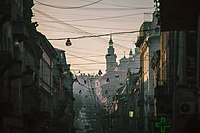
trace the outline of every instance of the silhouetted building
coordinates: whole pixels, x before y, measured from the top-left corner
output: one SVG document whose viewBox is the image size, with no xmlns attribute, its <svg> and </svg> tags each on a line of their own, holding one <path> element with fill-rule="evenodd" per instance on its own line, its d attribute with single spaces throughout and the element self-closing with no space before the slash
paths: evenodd
<svg viewBox="0 0 200 133">
<path fill-rule="evenodd" d="M 57 54 L 55 50 L 45 36 L 38 32 L 37 33 L 36 27 L 38 26 L 37 22 L 32 22 L 31 19 L 33 15 L 32 11 L 33 1 L 31 0 L 1 0 L 0 3 L 0 71 L 0 130 L 1 133 L 31 133 L 52 132 L 54 121 L 56 116 L 57 108 L 53 108 L 56 106 L 52 100 L 59 102 L 60 99 L 55 99 L 56 95 L 61 93 L 61 88 L 64 88 L 63 93 L 64 102 L 65 107 L 60 109 L 66 114 L 63 116 L 69 119 L 64 119 L 65 123 L 62 125 L 66 130 L 59 129 L 57 132 L 73 132 L 73 97 L 72 90 L 73 76 L 70 71 L 69 65 L 57 67 L 61 62 L 57 60 Z M 54 82 L 55 76 L 55 68 L 59 78 L 65 71 L 64 78 L 65 85 L 60 82 Z"/>
</svg>

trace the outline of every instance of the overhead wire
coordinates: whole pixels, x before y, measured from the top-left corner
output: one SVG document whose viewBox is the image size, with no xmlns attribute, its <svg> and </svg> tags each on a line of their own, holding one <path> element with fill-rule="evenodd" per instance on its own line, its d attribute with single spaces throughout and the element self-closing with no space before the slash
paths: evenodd
<svg viewBox="0 0 200 133">
<path fill-rule="evenodd" d="M 117 18 L 109 18 L 110 17 L 103 19 L 105 18 L 100 19 L 102 18 L 96 18 L 82 19 L 77 19 L 71 20 L 73 19 L 61 20 L 64 22 L 71 24 L 70 21 L 71 22 L 82 22 L 80 21 L 85 22 L 83 21 L 87 22 L 88 21 L 90 22 L 94 21 L 98 21 L 96 20 L 101 21 L 110 22 L 110 20 L 108 19 L 116 19 L 111 22 L 114 23 L 129 23 L 131 22 L 129 21 L 134 19 L 129 16 L 130 18 L 130 20 L 126 19 L 120 20 L 118 19 L 117 21 Z M 137 20 L 133 20 L 135 21 L 131 23 L 136 23 L 144 20 L 144 18 L 140 17 L 138 13 L 139 18 L 138 16 L 137 18 L 135 17 L 133 18 Z M 47 23 L 60 23 L 58 21 L 54 20 L 55 21 L 47 20 L 46 24 Z M 140 15 L 144 14 L 145 13 L 141 13 Z M 72 24 L 72 25 L 77 26 L 73 24 Z"/>
<path fill-rule="evenodd" d="M 119 7 L 127 7 L 131 8 L 131 6 L 123 5 L 116 4 L 110 3 L 100 2 L 102 3 L 98 3 L 104 5 L 109 5 Z M 80 0 L 82 1 L 91 2 L 88 0 Z"/>
<path fill-rule="evenodd" d="M 66 56 L 68 56 L 68 52 L 70 57 L 71 56 L 72 56 L 71 59 L 72 57 L 76 58 L 78 57 L 76 56 L 77 57 L 73 57 L 75 56 L 71 54 L 70 56 L 70 54 L 69 52 L 71 52 L 76 54 L 79 55 L 78 58 L 83 58 L 96 57 L 104 57 L 106 54 L 99 55 L 94 52 L 95 53 L 89 52 L 91 53 L 78 51 L 70 50 L 66 50 L 67 54 L 66 52 Z M 125 53 L 123 54 L 116 54 L 119 55 L 124 55 L 125 57 Z M 148 52 L 151 53 L 155 53 L 153 52 Z M 88 50 L 87 48 L 86 50 Z"/>
<path fill-rule="evenodd" d="M 93 73 L 95 73 L 90 71 L 94 71 L 98 72 L 99 70 L 99 68 L 93 68 L 95 67 L 90 68 L 88 65 L 87 67 L 83 66 L 79 67 L 75 65 L 76 66 L 72 66 L 74 67 L 69 70 L 75 71 L 74 70 L 78 71 L 82 70 L 81 71 L 89 72 L 93 74 Z"/>
<path fill-rule="evenodd" d="M 80 13 L 76 13 L 66 12 L 62 12 L 58 10 L 46 10 L 46 13 L 51 14 L 58 16 L 64 16 L 62 15 L 67 16 L 67 18 L 70 16 L 80 16 L 83 17 L 81 16 L 86 17 L 106 17 L 102 15 L 100 15 L 100 16 L 96 14 L 95 15 Z"/>
<path fill-rule="evenodd" d="M 96 53 L 89 52 L 91 53 L 77 51 L 70 50 L 66 50 L 66 52 L 71 52 L 76 53 L 80 55 L 80 54 L 87 55 L 85 57 L 100 57 L 101 56 L 101 57 L 106 55 L 97 55 Z M 93 56 L 91 56 L 91 55 L 92 55 Z M 82 57 L 83 57 L 83 56 L 82 55 Z"/>
<path fill-rule="evenodd" d="M 83 58 L 84 57 L 74 55 L 72 54 L 67 53 L 67 55 L 70 55 L 81 59 L 93 62 L 97 63 L 101 63 L 100 64 L 105 62 L 100 62 L 95 60 Z"/>
<path fill-rule="evenodd" d="M 78 10 L 93 10 L 98 11 L 96 10 L 103 11 L 119 11 L 132 10 L 141 10 L 154 9 L 154 7 L 134 7 L 130 8 L 81 8 Z"/>
<path fill-rule="evenodd" d="M 95 65 L 95 64 L 98 65 L 103 65 L 107 64 L 103 62 L 101 63 L 87 63 L 75 64 L 71 63 L 73 64 L 70 63 L 70 65 L 81 66 L 82 68 L 82 66 Z M 92 69 L 90 68 L 83 68 L 86 69 Z M 93 69 L 96 70 L 98 69 Z"/>
<path fill-rule="evenodd" d="M 62 22 L 71 22 L 84 21 L 100 20 L 110 19 L 114 19 L 124 17 L 128 17 L 138 15 L 140 15 L 144 13 L 136 13 L 132 14 L 120 15 L 116 16 L 106 17 L 92 18 L 82 19 L 68 20 Z M 60 21 L 49 21 L 47 20 L 46 22 L 56 23 Z"/>
<path fill-rule="evenodd" d="M 85 51 L 83 50 L 89 51 L 94 49 L 82 48 L 74 46 L 69 48 L 71 49 L 75 48 L 73 49 L 79 49 L 83 51 Z"/>
<path fill-rule="evenodd" d="M 86 67 L 88 68 L 84 67 L 80 67 L 82 68 L 75 68 L 71 70 L 75 70 L 74 69 L 78 71 L 80 70 L 85 72 L 86 74 L 86 72 L 92 74 L 97 73 L 99 69 L 95 69 L 94 67 L 94 69 L 90 68 Z M 91 71 L 92 71 L 92 72 L 91 73 Z M 95 72 L 94 73 L 94 71 L 95 71 Z"/>
<path fill-rule="evenodd" d="M 85 58 L 88 57 L 90 58 L 97 57 L 105 57 L 105 55 L 94 55 L 90 56 L 86 55 L 81 57 Z M 77 58 L 75 57 L 67 57 L 70 58 Z M 117 54 L 120 55 L 125 55 L 123 54 Z"/>
<path fill-rule="evenodd" d="M 123 30 L 131 30 L 129 29 L 122 28 L 112 27 L 104 27 L 96 26 L 82 25 L 77 24 L 73 24 L 71 25 L 77 26 L 91 28 L 95 28 L 99 29 L 97 28 L 102 29 L 110 29 Z"/>
<path fill-rule="evenodd" d="M 101 57 L 105 57 L 105 54 L 99 55 L 94 52 L 95 53 L 89 52 L 91 53 L 86 52 L 76 51 L 70 50 L 66 50 L 66 53 L 67 51 L 66 55 L 68 56 L 67 52 L 68 53 L 69 52 L 75 53 L 73 54 L 78 54 L 80 57 L 80 54 L 82 58 L 90 58 Z M 67 59 L 74 58 L 78 58 L 73 56 L 71 57 L 67 57 L 69 58 Z M 123 54 L 116 54 L 119 55 L 125 55 Z"/>
<path fill-rule="evenodd" d="M 89 58 L 105 57 L 105 55 L 92 55 L 92 54 L 94 54 L 94 53 L 84 53 L 82 52 L 83 54 L 87 54 L 85 56 L 84 55 L 83 56 L 75 56 L 74 54 L 67 53 L 66 55 L 68 55 L 68 58 L 66 58 L 70 60 L 70 59 L 73 59 L 73 58 L 80 58 L 85 60 L 89 60 L 93 62 L 94 60 L 88 59 Z M 107 64 L 102 62 L 101 63 L 97 63 L 97 62 L 91 63 L 91 62 L 90 63 L 82 63 L 82 64 L 71 64 L 71 65 L 93 65 L 93 64 L 98 64 L 101 65 L 101 64 Z M 70 52 L 73 52 L 73 53 L 78 54 L 80 55 L 80 53 L 76 51 L 71 51 L 71 50 L 69 50 Z M 118 55 L 124 55 L 124 54 L 118 54 Z M 90 56 L 91 54 L 92 56 Z M 70 58 L 69 56 L 71 56 Z M 68 49 L 67 52 L 68 52 Z M 87 55 L 90 54 L 90 55 Z M 98 59 L 99 59 L 99 58 Z"/>
<path fill-rule="evenodd" d="M 80 68 L 73 68 L 69 70 L 75 71 L 73 70 L 77 71 L 81 71 L 80 70 L 88 72 L 93 71 L 98 71 L 100 69 L 95 69 L 82 67 Z"/>
<path fill-rule="evenodd" d="M 105 14 L 104 16 L 90 15 L 78 14 L 74 14 L 74 17 L 73 18 L 79 16 L 81 18 L 83 17 L 86 18 L 84 17 L 89 18 L 87 17 L 91 18 L 91 16 L 94 20 L 95 22 L 95 19 L 101 21 L 108 21 L 110 19 L 116 19 L 122 17 L 124 16 L 123 15 L 117 16 L 112 16 L 116 18 L 113 18 L 105 17 Z M 61 14 L 58 12 L 59 13 L 54 12 L 56 13 L 52 12 L 51 12 L 50 13 L 51 14 L 56 14 L 57 17 L 59 17 L 59 16 L 63 18 L 68 18 L 65 20 L 61 20 L 64 22 L 73 22 L 80 21 L 78 20 L 69 19 L 72 17 L 67 16 L 72 14 L 67 13 L 63 14 Z M 133 21 L 136 22 L 141 19 L 143 20 L 145 18 L 139 17 L 140 13 L 141 14 L 145 14 L 145 12 L 140 12 L 136 13 L 134 14 L 136 15 L 132 14 L 134 15 L 129 14 L 125 14 L 125 16 L 124 17 L 130 17 L 132 19 L 131 17 L 134 16 L 136 16 L 137 15 L 138 17 L 136 17 L 138 18 L 134 17 L 134 19 L 137 19 Z M 38 20 L 42 20 L 46 22 L 58 22 L 55 20 L 46 20 L 39 18 L 37 18 L 37 16 L 36 17 Z M 122 21 L 116 20 L 112 22 L 114 22 L 128 22 L 126 18 L 126 21 L 124 20 Z M 86 19 L 87 20 L 82 19 L 79 20 L 82 21 L 89 21 Z M 45 12 L 48 14 L 49 12 Z M 126 16 L 127 15 L 129 16 Z"/>
<path fill-rule="evenodd" d="M 35 0 L 36 2 L 44 6 L 55 8 L 60 9 L 74 9 L 81 8 L 93 5 L 99 3 L 101 1 L 103 0 L 100 0 L 87 4 L 79 6 L 65 7 L 67 6 L 57 6 L 44 3 L 41 2 L 37 0 Z"/>
<path fill-rule="evenodd" d="M 71 25 L 65 22 L 64 22 L 61 20 L 47 14 L 37 9 L 32 9 L 37 12 L 38 12 L 38 13 L 43 15 L 47 17 L 48 18 L 55 20 L 58 20 L 59 23 L 63 25 L 68 26 L 73 29 L 77 30 L 79 34 L 87 34 L 92 36 L 92 34 L 81 29 Z M 126 47 L 116 43 L 113 44 L 117 46 L 115 47 L 126 49 L 130 49 Z M 99 38 L 102 42 L 103 40 L 105 44 L 105 40 L 107 42 L 105 39 L 101 38 L 100 37 L 102 36 L 99 36 Z"/>
<path fill-rule="evenodd" d="M 64 10 L 68 9 L 72 9 L 87 10 L 95 10 L 108 11 L 112 11 L 127 10 L 141 10 L 154 9 L 154 7 L 133 7 L 117 8 L 104 8 L 106 7 L 102 8 L 88 8 L 88 6 L 90 6 L 100 2 L 101 1 L 103 0 L 98 0 L 98 1 L 91 3 L 80 6 L 69 7 L 65 6 L 53 5 L 48 4 L 37 1 L 36 1 L 37 3 L 35 4 L 40 4 L 40 5 L 52 8 L 60 9 Z"/>
<path fill-rule="evenodd" d="M 123 36 L 118 39 L 115 38 L 115 40 L 121 41 L 134 42 L 133 39 L 134 38 L 137 38 L 132 36 L 134 35 L 130 34 L 126 35 L 128 34 L 124 35 L 126 36 Z M 131 35 L 131 39 L 133 40 L 124 40 L 124 38 L 129 38 L 130 35 Z"/>
<path fill-rule="evenodd" d="M 40 4 L 40 5 L 53 8 L 60 9 L 73 9 L 88 10 L 101 10 L 106 11 L 110 10 L 108 11 L 113 10 L 139 10 L 150 9 L 154 9 L 154 7 L 133 7 L 117 8 L 84 8 L 95 4 L 96 4 L 102 1 L 103 0 L 100 0 L 87 4 L 79 6 L 75 6 L 69 7 L 66 6 L 52 5 L 40 2 L 41 1 L 35 0 L 36 2 L 36 4 Z"/>
<path fill-rule="evenodd" d="M 83 34 L 87 33 L 88 34 L 92 34 L 78 28 L 76 28 L 76 27 L 61 21 L 60 19 L 59 22 L 60 20 L 60 24 L 64 25 L 62 24 L 69 26 L 70 26 L 70 27 L 74 32 L 74 28 L 77 33 L 77 29 L 79 34 Z M 44 12 L 39 11 L 41 12 L 39 13 L 47 17 L 48 18 L 52 19 L 57 20 L 59 19 L 56 19 L 56 18 L 44 13 Z M 36 8 L 36 10 L 37 10 L 37 9 Z M 71 31 L 71 30 L 70 29 L 70 31 Z M 102 39 L 102 38 L 101 37 L 101 39 Z M 104 39 L 104 41 L 105 41 L 105 40 Z"/>
<path fill-rule="evenodd" d="M 76 24 L 72 24 L 70 25 L 81 27 L 91 28 L 100 29 L 110 29 L 114 30 L 112 29 L 117 30 L 130 30 L 130 29 L 115 27 L 104 27 L 96 26 L 84 25 Z M 42 23 L 42 25 L 47 25 L 46 22 L 50 22 L 48 20 L 37 18 L 37 20 L 40 20 L 40 25 Z M 133 29 L 131 30 L 135 30 L 137 29 Z M 62 27 L 57 27 L 60 28 Z M 53 27 L 55 27 L 54 25 Z M 51 28 L 50 26 L 49 28 Z M 43 22 L 41 22 L 41 21 L 42 21 Z"/>
<path fill-rule="evenodd" d="M 46 17 L 52 20 L 54 20 L 58 21 L 58 23 L 69 27 L 70 28 L 72 29 L 70 30 L 75 30 L 77 33 L 82 34 L 86 34 L 87 32 L 78 28 L 67 23 L 62 21 L 63 20 L 57 19 L 57 18 L 43 12 L 39 10 L 34 8 L 33 10 Z"/>
<path fill-rule="evenodd" d="M 48 24 L 44 23 L 41 24 L 43 26 L 48 28 L 51 28 L 47 30 L 50 30 L 50 31 L 53 30 L 53 31 L 58 31 L 58 32 L 66 32 L 66 33 L 78 33 L 76 31 L 73 31 L 73 30 L 67 30 L 65 27 L 63 28 L 63 27 L 55 26 L 55 25 L 48 25 Z M 53 28 L 56 28 L 56 29 Z M 58 29 L 56 30 L 56 29 Z M 40 29 L 41 29 L 41 28 Z"/>
<path fill-rule="evenodd" d="M 95 56 L 96 55 L 96 52 L 94 52 L 93 50 L 95 49 L 86 49 L 86 48 L 75 47 L 75 46 L 70 47 L 70 50 L 68 49 L 66 50 L 66 52 L 70 51 L 70 52 L 74 52 L 77 53 L 77 55 L 80 55 L 80 53 L 85 53 L 88 56 L 88 55 L 94 55 Z M 71 50 L 71 49 L 74 49 L 77 50 L 77 49 L 82 51 L 93 51 L 92 53 L 91 52 L 89 53 L 88 52 L 73 51 L 73 50 Z M 57 43 L 53 43 L 57 45 L 61 45 Z M 67 57 L 69 57 L 67 53 L 65 53 Z M 73 58 L 74 56 L 72 56 Z M 95 53 L 95 54 L 94 54 Z M 102 55 L 103 56 L 103 55 Z"/>
<path fill-rule="evenodd" d="M 110 36 L 111 34 L 114 35 L 127 34 L 140 32 L 144 32 L 156 30 L 154 29 L 149 29 L 147 30 L 143 30 L 129 31 L 116 32 L 110 33 L 101 34 L 95 35 L 82 36 L 72 37 L 57 38 L 48 38 L 48 40 L 63 40 L 72 39 L 76 39 L 91 38 L 95 37 Z"/>
<path fill-rule="evenodd" d="M 75 64 L 71 64 L 77 66 L 87 66 L 88 66 L 96 64 L 97 65 L 103 65 L 107 63 L 93 63 L 89 62 L 89 63 Z M 136 61 L 149 61 L 149 59 L 133 59 Z M 98 69 L 94 69 L 97 71 L 98 71 Z M 87 70 L 82 70 L 85 71 L 89 71 Z M 150 57 L 151 58 L 153 55 Z M 153 51 L 153 53 L 154 53 L 154 52 Z M 127 62 L 128 62 L 128 61 L 127 60 Z M 82 68 L 83 67 L 81 67 L 81 68 Z M 87 67 L 87 69 L 88 69 L 88 68 Z M 79 70 L 80 70 L 80 69 L 79 68 Z"/>
<path fill-rule="evenodd" d="M 133 59 L 133 61 L 149 61 L 149 59 Z M 87 64 L 89 65 L 91 64 L 91 62 L 88 62 L 88 63 L 84 63 L 85 66 Z M 105 64 L 105 62 L 99 62 L 99 64 L 103 64 L 104 63 Z M 98 62 L 93 62 L 94 64 L 98 64 Z M 153 55 L 152 56 L 150 56 L 151 60 L 153 58 Z M 81 64 L 76 64 L 76 65 L 82 65 L 82 63 Z M 162 59 L 168 59 L 163 57 Z M 129 62 L 129 60 L 123 62 Z M 110 63 L 115 63 L 115 62 L 110 62 Z M 82 59 L 83 57 L 81 57 Z M 181 57 L 180 57 L 181 58 Z M 128 59 L 128 58 L 127 58 Z M 161 58 L 160 58 L 161 59 Z"/>
</svg>

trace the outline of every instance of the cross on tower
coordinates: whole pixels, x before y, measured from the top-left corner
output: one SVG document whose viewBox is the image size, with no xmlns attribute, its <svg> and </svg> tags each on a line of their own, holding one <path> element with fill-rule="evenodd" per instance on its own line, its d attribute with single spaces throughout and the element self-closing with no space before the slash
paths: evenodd
<svg viewBox="0 0 200 133">
<path fill-rule="evenodd" d="M 165 117 L 161 117 L 160 120 L 160 122 L 156 122 L 156 126 L 155 124 L 156 128 L 160 128 L 160 133 L 166 133 L 166 128 L 170 128 L 170 125 L 166 125 L 167 123 L 166 122 L 166 118 Z"/>
</svg>

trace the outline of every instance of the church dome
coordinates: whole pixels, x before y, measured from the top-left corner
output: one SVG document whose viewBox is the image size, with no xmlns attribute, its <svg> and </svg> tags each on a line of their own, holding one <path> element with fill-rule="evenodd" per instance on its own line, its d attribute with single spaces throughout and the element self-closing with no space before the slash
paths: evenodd
<svg viewBox="0 0 200 133">
<path fill-rule="evenodd" d="M 128 60 L 124 55 L 124 57 L 120 59 L 120 62 L 128 61 Z"/>
</svg>

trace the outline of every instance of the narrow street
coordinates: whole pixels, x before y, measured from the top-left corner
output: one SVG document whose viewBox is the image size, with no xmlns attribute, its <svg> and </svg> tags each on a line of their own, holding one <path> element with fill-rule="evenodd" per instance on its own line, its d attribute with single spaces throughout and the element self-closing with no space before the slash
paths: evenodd
<svg viewBox="0 0 200 133">
<path fill-rule="evenodd" d="M 200 127 L 200 10 L 199 5 L 197 0 L 186 1 L 178 0 L 77 0 L 50 0 L 46 1 L 42 0 L 0 0 L 0 122 L 0 133 L 200 133 Z"/>
</svg>

